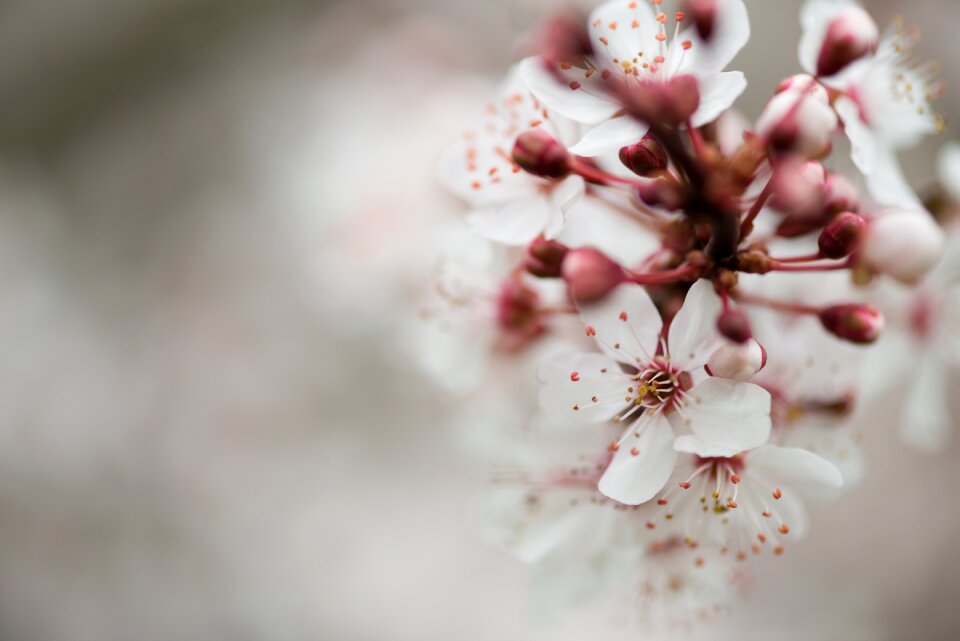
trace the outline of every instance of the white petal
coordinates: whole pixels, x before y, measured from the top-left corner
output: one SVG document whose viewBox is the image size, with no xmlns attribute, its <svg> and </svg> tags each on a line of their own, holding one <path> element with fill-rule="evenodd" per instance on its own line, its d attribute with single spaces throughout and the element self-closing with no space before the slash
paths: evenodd
<svg viewBox="0 0 960 641">
<path fill-rule="evenodd" d="M 722 308 L 722 304 L 709 280 L 699 279 L 689 290 L 681 308 L 672 320 L 669 331 L 668 345 L 671 363 L 682 370 L 694 370 L 706 363 L 716 346 L 718 339 L 716 323 Z"/>
<path fill-rule="evenodd" d="M 770 412 L 771 398 L 766 390 L 754 384 L 717 378 L 709 378 L 694 386 L 689 392 L 681 414 L 673 419 L 675 423 L 681 420 L 700 439 L 721 447 L 743 451 L 763 445 L 769 437 L 771 425 Z"/>
<path fill-rule="evenodd" d="M 575 90 L 557 80 L 544 66 L 544 62 L 538 58 L 527 58 L 520 63 L 519 68 L 520 77 L 531 92 L 551 110 L 578 122 L 589 124 L 596 124 L 611 117 L 621 109 L 619 104 L 592 89 L 592 83 L 581 81 L 581 87 Z"/>
<path fill-rule="evenodd" d="M 800 493 L 804 498 L 818 500 L 834 498 L 843 485 L 843 478 L 836 466 L 822 457 L 805 450 L 797 448 L 767 445 L 759 448 L 747 455 L 747 465 L 751 474 L 758 473 L 771 483 L 786 485 Z"/>
<path fill-rule="evenodd" d="M 700 101 L 699 106 L 692 118 L 692 123 L 695 128 L 711 122 L 729 109 L 746 88 L 747 82 L 743 73 L 739 71 L 726 72 L 708 74 L 698 77 L 698 86 L 700 94 Z"/>
<path fill-rule="evenodd" d="M 705 441 L 693 435 L 681 435 L 675 439 L 673 447 L 678 452 L 694 454 L 700 457 L 731 457 L 739 454 L 742 450 L 721 447 Z"/>
<path fill-rule="evenodd" d="M 597 303 L 578 305 L 580 316 L 584 324 L 594 336 L 602 351 L 621 362 L 639 366 L 645 365 L 655 356 L 662 327 L 662 321 L 656 307 L 643 287 L 633 284 L 623 284 Z"/>
<path fill-rule="evenodd" d="M 635 424 L 629 428 L 619 442 L 619 447 L 598 485 L 598 489 L 609 498 L 628 505 L 637 505 L 647 501 L 663 488 L 673 471 L 677 456 L 672 447 L 674 435 L 669 423 L 661 414 L 644 414 Z"/>
<path fill-rule="evenodd" d="M 568 214 L 581 200 L 585 192 L 585 183 L 582 177 L 573 175 L 565 179 L 550 192 L 551 213 L 543 231 L 544 236 L 548 239 L 553 239 L 560 233 L 565 226 Z"/>
<path fill-rule="evenodd" d="M 960 202 L 960 144 L 955 142 L 951 142 L 944 145 L 939 153 L 938 162 L 938 177 L 941 185 L 954 202 Z"/>
<path fill-rule="evenodd" d="M 632 382 L 629 375 L 625 374 L 615 361 L 601 354 L 586 354 L 562 354 L 549 359 L 540 369 L 539 378 L 542 385 L 540 395 L 540 405 L 545 414 L 544 427 L 548 429 L 553 427 L 550 423 L 552 418 L 562 419 L 565 423 L 555 423 L 558 428 L 574 423 L 586 423 L 608 421 L 630 404 L 625 399 Z M 580 380 L 572 380 L 574 371 Z"/>
<path fill-rule="evenodd" d="M 538 187 L 542 180 L 523 172 L 513 173 L 509 165 L 504 166 L 504 160 L 495 154 L 493 149 L 502 142 L 485 136 L 475 143 L 469 144 L 462 139 L 446 147 L 441 155 L 438 170 L 438 176 L 443 186 L 473 207 L 478 208 L 494 205 L 537 193 Z M 497 182 L 490 180 L 486 170 L 490 167 L 498 167 Z"/>
<path fill-rule="evenodd" d="M 628 116 L 618 116 L 601 123 L 587 132 L 579 142 L 570 148 L 570 152 L 577 155 L 591 157 L 617 151 L 622 147 L 638 142 L 646 133 L 650 127 Z"/>
<path fill-rule="evenodd" d="M 697 72 L 704 73 L 721 71 L 726 67 L 746 44 L 750 37 L 750 25 L 747 10 L 742 0 L 720 0 L 717 12 L 717 21 L 709 42 L 704 42 L 694 30 L 691 39 L 693 44 L 681 68 L 681 72 Z"/>
<path fill-rule="evenodd" d="M 916 209 L 920 210 L 924 209 L 922 202 L 913 189 L 906 180 L 899 162 L 892 150 L 886 148 L 878 147 L 874 152 L 873 168 L 870 174 L 865 176 L 866 186 L 871 196 L 879 203 L 890 206 Z"/>
<path fill-rule="evenodd" d="M 877 148 L 879 144 L 874 132 L 863 121 L 860 117 L 860 110 L 856 103 L 845 97 L 841 97 L 836 100 L 834 107 L 844 126 L 844 131 L 851 143 L 851 157 L 854 163 L 861 172 L 866 175 L 870 174 L 874 168 L 874 160 Z"/>
<path fill-rule="evenodd" d="M 467 219 L 469 226 L 478 234 L 488 239 L 510 245 L 522 245 L 528 243 L 542 233 L 552 213 L 551 202 L 540 193 L 514 200 L 501 205 L 495 205 L 471 212 Z"/>
<path fill-rule="evenodd" d="M 652 7 L 646 2 L 632 2 L 628 0 L 612 0 L 601 5 L 592 12 L 588 21 L 590 38 L 595 53 L 604 68 L 619 69 L 619 61 L 627 61 L 637 57 L 638 53 L 659 50 L 655 38 L 659 30 Z"/>
<path fill-rule="evenodd" d="M 938 354 L 929 353 L 923 355 L 908 392 L 903 411 L 900 433 L 903 440 L 910 445 L 926 452 L 934 452 L 941 451 L 949 441 L 951 422 L 948 410 L 946 372 L 946 368 Z"/>
</svg>

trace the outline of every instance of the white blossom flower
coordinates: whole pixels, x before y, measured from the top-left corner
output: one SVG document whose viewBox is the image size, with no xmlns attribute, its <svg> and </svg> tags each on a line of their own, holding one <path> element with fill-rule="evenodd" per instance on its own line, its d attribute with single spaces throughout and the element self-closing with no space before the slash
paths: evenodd
<svg viewBox="0 0 960 641">
<path fill-rule="evenodd" d="M 803 500 L 824 500 L 834 498 L 843 484 L 841 473 L 831 462 L 803 449 L 765 445 L 733 456 L 706 453 L 682 455 L 670 485 L 657 497 L 657 504 L 663 512 L 662 521 L 676 527 L 690 547 L 719 546 L 723 552 L 732 551 L 740 561 L 746 559 L 749 552 L 760 554 L 764 545 L 770 545 L 775 553 L 780 554 L 786 541 L 800 539 L 806 534 L 808 522 Z"/>
<path fill-rule="evenodd" d="M 598 304 L 579 307 L 582 320 L 603 353 L 558 356 L 541 369 L 541 406 L 548 415 L 575 416 L 584 422 L 629 421 L 629 426 L 610 447 L 614 454 L 598 485 L 602 493 L 622 503 L 638 505 L 652 498 L 670 478 L 677 455 L 674 447 L 675 431 L 692 432 L 676 440 L 698 451 L 734 453 L 765 443 L 770 431 L 770 398 L 767 392 L 754 384 L 712 377 L 696 381 L 693 375 L 701 370 L 717 345 L 715 323 L 722 306 L 709 281 L 700 280 L 691 287 L 681 308 L 671 323 L 667 340 L 661 339 L 662 323 L 659 313 L 643 287 L 623 285 Z"/>
<path fill-rule="evenodd" d="M 553 239 L 562 230 L 567 215 L 584 194 L 584 181 L 580 176 L 572 175 L 556 180 L 538 177 L 521 170 L 510 155 L 517 135 L 529 129 L 540 128 L 559 141 L 570 140 L 576 125 L 549 111 L 525 89 L 513 70 L 501 91 L 499 99 L 487 106 L 485 123 L 477 129 L 467 132 L 442 155 L 439 175 L 447 188 L 466 202 L 472 209 L 467 219 L 472 229 L 481 236 L 509 245 L 522 245 L 541 235 Z"/>
<path fill-rule="evenodd" d="M 750 28 L 746 8 L 741 0 L 721 0 L 716 25 L 709 42 L 703 41 L 693 28 L 681 31 L 682 13 L 669 18 L 660 11 L 659 2 L 653 7 L 645 1 L 613 0 L 595 9 L 589 18 L 589 34 L 594 53 L 584 69 L 562 62 L 555 71 L 557 76 L 544 68 L 544 61 L 534 58 L 525 59 L 520 66 L 522 76 L 532 92 L 551 109 L 578 122 L 594 126 L 570 151 L 578 155 L 596 156 L 639 141 L 649 128 L 631 117 L 622 115 L 622 105 L 609 94 L 605 85 L 610 78 L 634 78 L 640 81 L 665 81 L 680 75 L 693 75 L 697 80 L 700 102 L 691 122 L 696 127 L 711 122 L 730 107 L 746 87 L 746 79 L 740 71 L 722 71 L 749 40 Z M 675 22 L 674 34 L 670 38 L 666 26 L 669 21 Z"/>
<path fill-rule="evenodd" d="M 909 56 L 914 37 L 897 23 L 882 36 L 875 54 L 857 61 L 835 76 L 822 80 L 825 84 L 841 92 L 834 105 L 850 141 L 853 161 L 866 178 L 867 184 L 876 199 L 888 205 L 917 206 L 919 202 L 903 175 L 895 152 L 916 145 L 924 136 L 938 131 L 943 124 L 931 105 L 939 90 L 934 78 L 935 68 L 919 65 Z M 808 0 L 802 10 L 803 35 L 800 46 L 800 63 L 809 72 L 813 72 L 826 27 L 838 14 L 858 4 L 852 1 Z"/>
</svg>

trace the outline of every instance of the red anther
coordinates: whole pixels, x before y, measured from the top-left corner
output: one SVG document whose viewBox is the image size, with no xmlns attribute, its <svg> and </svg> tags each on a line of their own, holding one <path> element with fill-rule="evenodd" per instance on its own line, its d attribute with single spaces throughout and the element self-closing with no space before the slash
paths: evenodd
<svg viewBox="0 0 960 641">
<path fill-rule="evenodd" d="M 747 559 L 747 555 L 744 551 L 740 550 L 742 551 L 738 551 L 736 555 L 736 559 L 739 561 L 743 561 Z"/>
<path fill-rule="evenodd" d="M 608 448 L 611 452 L 615 452 L 619 450 L 620 446 L 617 442 L 612 442 L 609 446 L 609 448 Z"/>
<path fill-rule="evenodd" d="M 675 14 L 675 21 L 678 22 L 682 22 L 685 18 L 685 13 L 681 11 L 677 11 Z"/>
<path fill-rule="evenodd" d="M 741 479 L 740 479 L 739 475 L 735 474 L 731 475 L 730 479 L 733 484 L 737 484 L 739 483 Z"/>
<path fill-rule="evenodd" d="M 780 525 L 779 530 L 782 534 L 788 534 L 790 530 L 789 526 L 785 523 Z"/>
<path fill-rule="evenodd" d="M 646 522 L 646 527 L 649 529 L 653 529 L 656 527 L 654 522 L 650 521 Z"/>
<path fill-rule="evenodd" d="M 684 50 L 688 50 L 692 48 L 692 41 L 688 40 L 683 40 L 685 41 L 682 41 L 681 45 Z"/>
<path fill-rule="evenodd" d="M 782 492 L 780 488 L 776 488 L 772 493 L 773 498 L 779 500 L 782 496 Z"/>
<path fill-rule="evenodd" d="M 667 18 L 665 14 L 661 12 L 656 15 L 656 21 L 661 24 L 663 24 L 666 22 Z"/>
<path fill-rule="evenodd" d="M 767 537 L 762 533 L 757 533 L 757 538 L 761 543 L 765 543 L 767 539 Z"/>
<path fill-rule="evenodd" d="M 696 557 L 694 563 L 696 567 L 701 567 L 703 566 L 705 562 L 703 558 L 701 557 Z"/>
<path fill-rule="evenodd" d="M 640 451 L 638 448 L 634 447 L 635 448 L 631 448 L 630 453 L 633 456 L 638 456 L 640 452 Z"/>
<path fill-rule="evenodd" d="M 769 511 L 763 511 L 762 514 L 762 516 L 766 518 L 770 518 L 772 515 L 773 514 Z"/>
<path fill-rule="evenodd" d="M 663 32 L 656 34 L 655 38 L 659 41 L 663 43 L 666 39 L 666 36 Z"/>
<path fill-rule="evenodd" d="M 622 321 L 626 322 L 628 318 L 627 312 L 622 310 L 619 314 L 619 319 Z"/>
<path fill-rule="evenodd" d="M 570 380 L 574 382 L 578 382 L 580 380 L 580 376 L 578 372 L 577 371 L 573 371 L 570 375 Z"/>
<path fill-rule="evenodd" d="M 617 21 L 611 21 L 608 26 L 612 30 L 616 30 L 618 25 Z"/>
<path fill-rule="evenodd" d="M 586 336 L 591 337 L 597 336 L 596 335 L 596 329 L 592 326 L 587 326 L 585 330 L 585 332 Z"/>
<path fill-rule="evenodd" d="M 581 83 L 577 81 L 573 80 L 575 81 L 570 81 L 568 87 L 572 90 L 576 90 L 580 89 L 581 85 Z"/>
<path fill-rule="evenodd" d="M 669 502 L 665 499 L 661 498 L 662 499 L 658 499 L 657 503 L 662 506 L 667 504 Z"/>
<path fill-rule="evenodd" d="M 737 505 L 736 501 L 732 500 L 729 500 L 726 505 L 727 508 L 732 509 L 736 509 Z"/>
<path fill-rule="evenodd" d="M 783 545 L 779 545 L 774 548 L 774 553 L 778 556 L 783 554 L 784 550 L 784 546 Z"/>
<path fill-rule="evenodd" d="M 690 488 L 692 483 L 684 481 L 679 483 L 679 486 L 685 490 Z"/>
</svg>

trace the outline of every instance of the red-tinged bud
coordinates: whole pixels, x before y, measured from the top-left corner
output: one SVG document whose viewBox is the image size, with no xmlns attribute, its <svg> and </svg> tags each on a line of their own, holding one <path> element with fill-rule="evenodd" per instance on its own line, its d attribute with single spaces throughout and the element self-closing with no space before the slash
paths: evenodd
<svg viewBox="0 0 960 641">
<path fill-rule="evenodd" d="M 775 235 L 786 238 L 793 238 L 805 235 L 823 227 L 829 221 L 829 217 L 823 215 L 814 217 L 806 216 L 787 216 L 781 221 L 776 230 Z"/>
<path fill-rule="evenodd" d="M 551 240 L 546 240 L 541 237 L 531 242 L 527 249 L 527 258 L 525 262 L 525 267 L 528 272 L 535 276 L 546 278 L 555 278 L 561 276 L 561 266 L 568 249 L 564 244 Z"/>
<path fill-rule="evenodd" d="M 617 263 L 598 250 L 591 248 L 577 248 L 569 251 L 563 261 L 562 266 L 562 276 L 566 281 L 573 299 L 580 302 L 591 302 L 601 299 L 625 280 L 624 269 Z"/>
<path fill-rule="evenodd" d="M 540 311 L 540 298 L 536 291 L 526 285 L 518 279 L 512 278 L 503 283 L 497 301 L 497 320 L 509 348 L 518 348 L 527 341 L 543 333 L 547 329 L 543 314 Z"/>
<path fill-rule="evenodd" d="M 717 17 L 717 0 L 685 0 L 683 6 L 685 15 L 691 19 L 698 33 L 703 40 L 709 41 L 713 34 Z"/>
<path fill-rule="evenodd" d="M 756 340 L 749 339 L 743 343 L 734 345 L 730 344 L 723 345 L 712 354 L 706 365 L 706 371 L 711 376 L 743 381 L 749 380 L 766 365 L 766 352 Z"/>
<path fill-rule="evenodd" d="M 570 173 L 569 160 L 569 155 L 565 147 L 542 129 L 534 128 L 521 133 L 515 141 L 512 152 L 512 158 L 517 165 L 527 172 L 537 176 L 553 179 L 560 179 L 565 177 Z"/>
<path fill-rule="evenodd" d="M 831 216 L 844 211 L 858 213 L 860 209 L 860 196 L 857 189 L 844 175 L 828 172 L 824 187 L 824 201 L 825 213 Z"/>
<path fill-rule="evenodd" d="M 656 172 L 666 170 L 668 163 L 668 157 L 662 146 L 653 138 L 647 135 L 637 143 L 623 147 L 619 150 L 619 157 L 623 165 L 639 176 L 647 177 Z"/>
<path fill-rule="evenodd" d="M 545 59 L 555 63 L 565 63 L 581 66 L 581 61 L 592 53 L 592 46 L 588 31 L 585 27 L 587 22 L 586 17 L 575 11 L 564 11 L 543 22 L 532 38 L 528 48 L 532 54 L 541 56 Z"/>
<path fill-rule="evenodd" d="M 830 76 L 837 73 L 853 62 L 876 51 L 879 38 L 879 31 L 876 24 L 867 12 L 860 7 L 850 6 L 842 11 L 828 26 L 817 60 L 817 75 L 822 76 Z"/>
<path fill-rule="evenodd" d="M 638 186 L 636 192 L 639 198 L 647 205 L 674 211 L 680 209 L 684 204 L 684 192 L 681 186 L 672 180 L 664 177 L 655 179 Z"/>
<path fill-rule="evenodd" d="M 743 344 L 752 339 L 752 332 L 748 316 L 743 312 L 738 309 L 730 308 L 722 311 L 717 320 L 717 328 L 720 334 L 737 344 Z"/>
<path fill-rule="evenodd" d="M 772 207 L 790 216 L 805 218 L 817 217 L 823 209 L 826 173 L 822 163 L 815 161 L 805 161 L 790 156 L 778 165 L 772 179 L 773 192 L 770 201 Z"/>
<path fill-rule="evenodd" d="M 838 124 L 837 116 L 830 105 L 829 97 L 825 89 L 811 77 L 802 75 L 789 78 L 782 82 L 777 94 L 768 102 L 757 122 L 756 131 L 774 151 L 794 153 L 809 158 L 821 157 L 830 147 L 830 139 Z"/>
<path fill-rule="evenodd" d="M 852 254 L 858 247 L 863 236 L 866 225 L 865 220 L 856 214 L 849 212 L 843 212 L 833 218 L 826 226 L 821 233 L 818 240 L 819 254 L 826 258 L 839 259 Z"/>
<path fill-rule="evenodd" d="M 824 328 L 836 336 L 851 342 L 861 344 L 873 343 L 879 337 L 884 325 L 884 317 L 877 309 L 865 304 L 838 304 L 823 309 L 819 314 L 819 318 Z"/>
<path fill-rule="evenodd" d="M 611 84 L 611 88 L 622 103 L 628 114 L 644 122 L 675 126 L 685 123 L 699 107 L 700 97 L 696 78 L 690 75 L 680 75 L 666 81 L 652 80 L 638 82 L 631 76 L 627 79 Z"/>
</svg>

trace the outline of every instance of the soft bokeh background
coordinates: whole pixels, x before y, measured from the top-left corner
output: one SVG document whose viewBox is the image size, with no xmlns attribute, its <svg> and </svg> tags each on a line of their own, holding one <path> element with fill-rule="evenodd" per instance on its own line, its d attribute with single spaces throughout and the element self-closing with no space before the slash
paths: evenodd
<svg viewBox="0 0 960 641">
<path fill-rule="evenodd" d="M 91 641 L 172 639 L 477 640 L 643 638 L 588 609 L 546 622 L 528 607 L 529 570 L 476 539 L 466 516 L 486 473 L 449 421 L 454 407 L 405 361 L 407 335 L 397 331 L 423 261 L 425 231 L 456 207 L 434 190 L 435 155 L 516 56 L 521 37 L 553 3 L 547 0 L 404 0 L 323 2 L 300 0 L 8 0 L 0 4 L 0 293 L 0 639 L 9 640 Z M 864 412 L 869 479 L 844 501 L 815 513 L 811 537 L 777 561 L 758 562 L 755 595 L 731 616 L 692 634 L 713 639 L 954 639 L 960 624 L 958 445 L 931 459 L 901 448 L 880 404 Z M 794 71 L 799 0 L 747 0 L 755 36 L 735 64 L 752 82 L 740 107 L 754 117 L 779 78 Z M 960 5 L 953 0 L 887 0 L 867 3 L 882 23 L 898 11 L 924 31 L 921 54 L 941 60 L 948 92 L 939 107 L 950 121 L 960 120 L 960 68 L 954 67 Z M 905 168 L 919 186 L 931 182 L 936 141 L 906 156 Z"/>
</svg>

